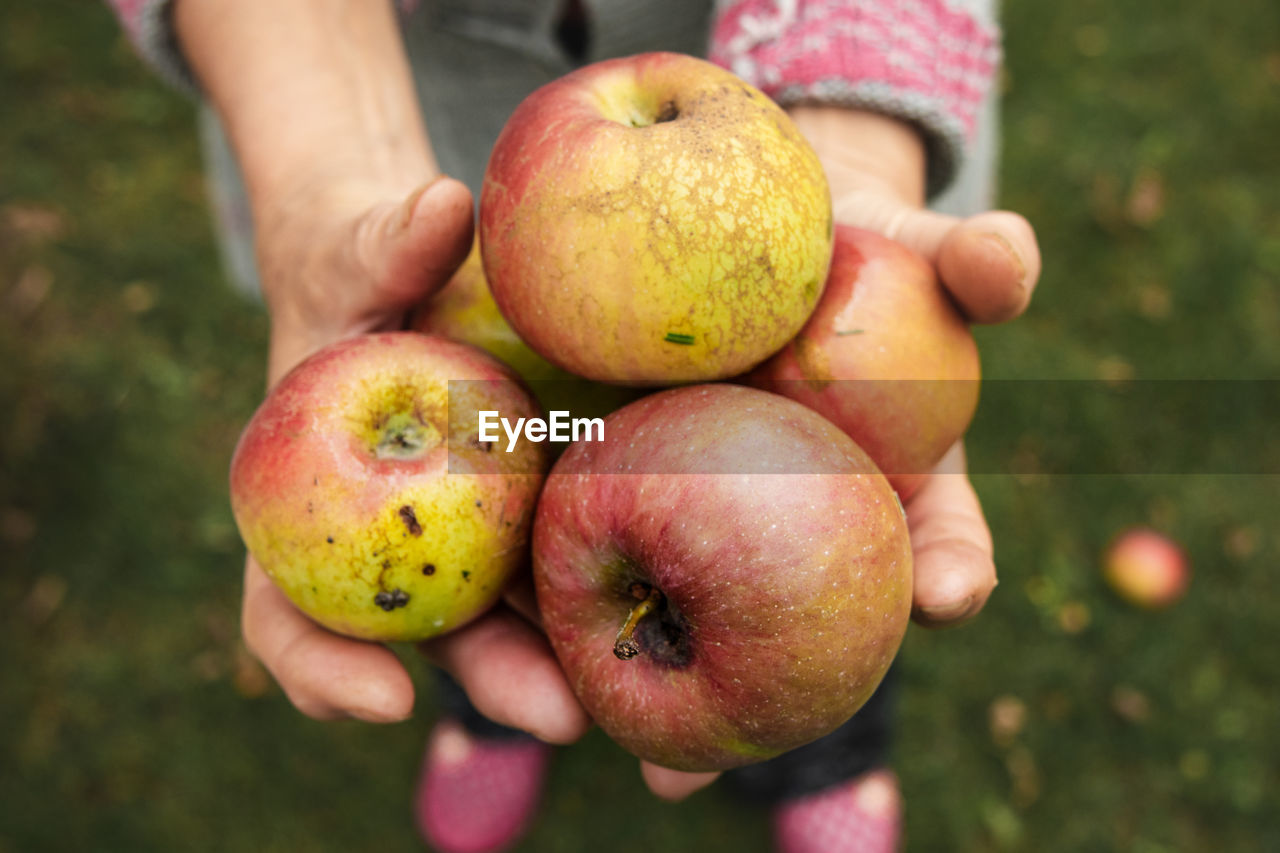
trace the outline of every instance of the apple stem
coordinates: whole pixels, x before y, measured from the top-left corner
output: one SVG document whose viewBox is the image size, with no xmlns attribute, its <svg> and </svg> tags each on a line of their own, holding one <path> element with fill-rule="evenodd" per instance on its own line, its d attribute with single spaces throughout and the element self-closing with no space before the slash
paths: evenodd
<svg viewBox="0 0 1280 853">
<path fill-rule="evenodd" d="M 656 588 L 648 588 L 639 583 L 631 585 L 631 595 L 642 599 L 632 609 L 626 621 L 617 634 L 613 650 L 616 657 L 621 660 L 629 660 L 639 655 L 640 649 L 634 638 L 634 632 L 639 622 L 656 608 L 662 600 L 662 593 Z"/>
</svg>

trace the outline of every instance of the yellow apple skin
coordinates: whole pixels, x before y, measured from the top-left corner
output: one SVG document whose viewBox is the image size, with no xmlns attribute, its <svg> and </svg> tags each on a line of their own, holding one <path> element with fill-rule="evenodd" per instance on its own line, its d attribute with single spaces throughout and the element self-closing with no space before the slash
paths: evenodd
<svg viewBox="0 0 1280 853">
<path fill-rule="evenodd" d="M 263 569 L 297 607 L 321 625 L 344 635 L 375 641 L 420 641 L 456 628 L 488 609 L 499 597 L 512 574 L 526 564 L 532 512 L 548 461 L 543 445 L 521 441 L 514 452 L 478 440 L 478 409 L 496 410 L 508 418 L 540 416 L 537 405 L 509 369 L 473 347 L 411 332 L 392 332 L 347 339 L 318 352 L 295 368 L 270 392 L 242 434 L 231 464 L 231 504 L 242 538 Z"/>
<path fill-rule="evenodd" d="M 560 381 L 573 380 L 572 375 L 554 366 L 531 349 L 511 327 L 502 314 L 492 296 L 481 262 L 478 240 L 467 257 L 446 285 L 416 310 L 410 319 L 409 328 L 420 333 L 438 335 L 478 347 L 501 360 L 527 381 L 555 380 Z"/>
<path fill-rule="evenodd" d="M 943 288 L 929 262 L 899 243 L 873 232 L 842 225 L 836 228 L 833 262 L 820 302 L 801 332 L 780 351 L 743 379 L 747 384 L 787 396 L 817 411 L 841 428 L 870 455 L 905 502 L 951 446 L 964 435 L 977 409 L 981 372 L 978 349 L 966 321 Z"/>
<path fill-rule="evenodd" d="M 818 300 L 830 261 L 832 234 L 831 202 L 826 178 L 816 155 L 786 114 L 763 94 L 715 64 L 679 54 L 651 53 L 588 65 L 535 91 L 513 113 L 494 147 L 479 204 L 483 266 L 499 308 L 522 339 L 554 365 L 589 379 L 633 385 L 662 385 L 727 378 L 742 373 L 778 350 L 799 330 Z"/>
<path fill-rule="evenodd" d="M 468 256 L 447 284 L 416 310 L 410 318 L 410 328 L 421 333 L 437 335 L 478 347 L 501 360 L 525 380 L 546 411 L 562 410 L 571 412 L 573 417 L 603 417 L 639 397 L 640 391 L 583 379 L 553 365 L 530 348 L 511 327 L 498 308 L 485 277 L 477 241 Z M 553 454 L 560 448 L 552 446 Z"/>
</svg>

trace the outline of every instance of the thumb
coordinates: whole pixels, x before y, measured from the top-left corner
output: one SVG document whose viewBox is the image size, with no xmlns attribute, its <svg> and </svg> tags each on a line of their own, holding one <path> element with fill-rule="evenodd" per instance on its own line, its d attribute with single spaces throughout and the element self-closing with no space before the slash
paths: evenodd
<svg viewBox="0 0 1280 853">
<path fill-rule="evenodd" d="M 1004 322 L 1025 311 L 1041 270 L 1041 258 L 1034 230 L 1021 215 L 1005 211 L 988 211 L 964 219 L 913 206 L 871 190 L 846 195 L 834 212 L 838 221 L 880 233 L 919 253 L 935 266 L 944 285 L 971 321 L 982 323 Z"/>
<path fill-rule="evenodd" d="M 366 311 L 374 315 L 410 308 L 436 291 L 448 281 L 469 252 L 474 232 L 472 197 L 465 185 L 451 178 L 440 177 L 414 191 L 401 202 L 375 206 L 357 224 L 355 247 L 359 265 L 366 270 L 373 285 Z"/>
</svg>

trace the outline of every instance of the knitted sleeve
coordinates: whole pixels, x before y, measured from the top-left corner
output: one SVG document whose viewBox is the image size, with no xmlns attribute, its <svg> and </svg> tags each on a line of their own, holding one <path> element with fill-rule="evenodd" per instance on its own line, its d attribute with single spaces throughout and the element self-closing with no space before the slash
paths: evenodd
<svg viewBox="0 0 1280 853">
<path fill-rule="evenodd" d="M 922 131 L 928 156 L 927 190 L 932 197 L 952 180 L 975 130 L 979 110 L 1000 61 L 999 32 L 993 21 L 983 19 L 972 2 L 961 0 L 718 0 L 709 57 L 759 88 L 784 106 L 802 103 L 829 104 L 870 109 L 911 122 Z"/>
</svg>

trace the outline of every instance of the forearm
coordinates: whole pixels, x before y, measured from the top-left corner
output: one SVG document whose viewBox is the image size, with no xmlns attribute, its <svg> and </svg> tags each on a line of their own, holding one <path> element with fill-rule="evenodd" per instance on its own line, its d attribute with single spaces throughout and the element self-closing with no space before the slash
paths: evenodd
<svg viewBox="0 0 1280 853">
<path fill-rule="evenodd" d="M 259 228 L 270 225 L 260 220 L 288 204 L 297 194 L 317 191 L 324 185 L 338 187 L 360 184 L 395 192 L 424 183 L 438 172 L 426 135 L 391 3 L 361 0 L 177 0 L 173 22 L 184 53 L 203 90 L 221 116 L 239 159 Z"/>
</svg>

